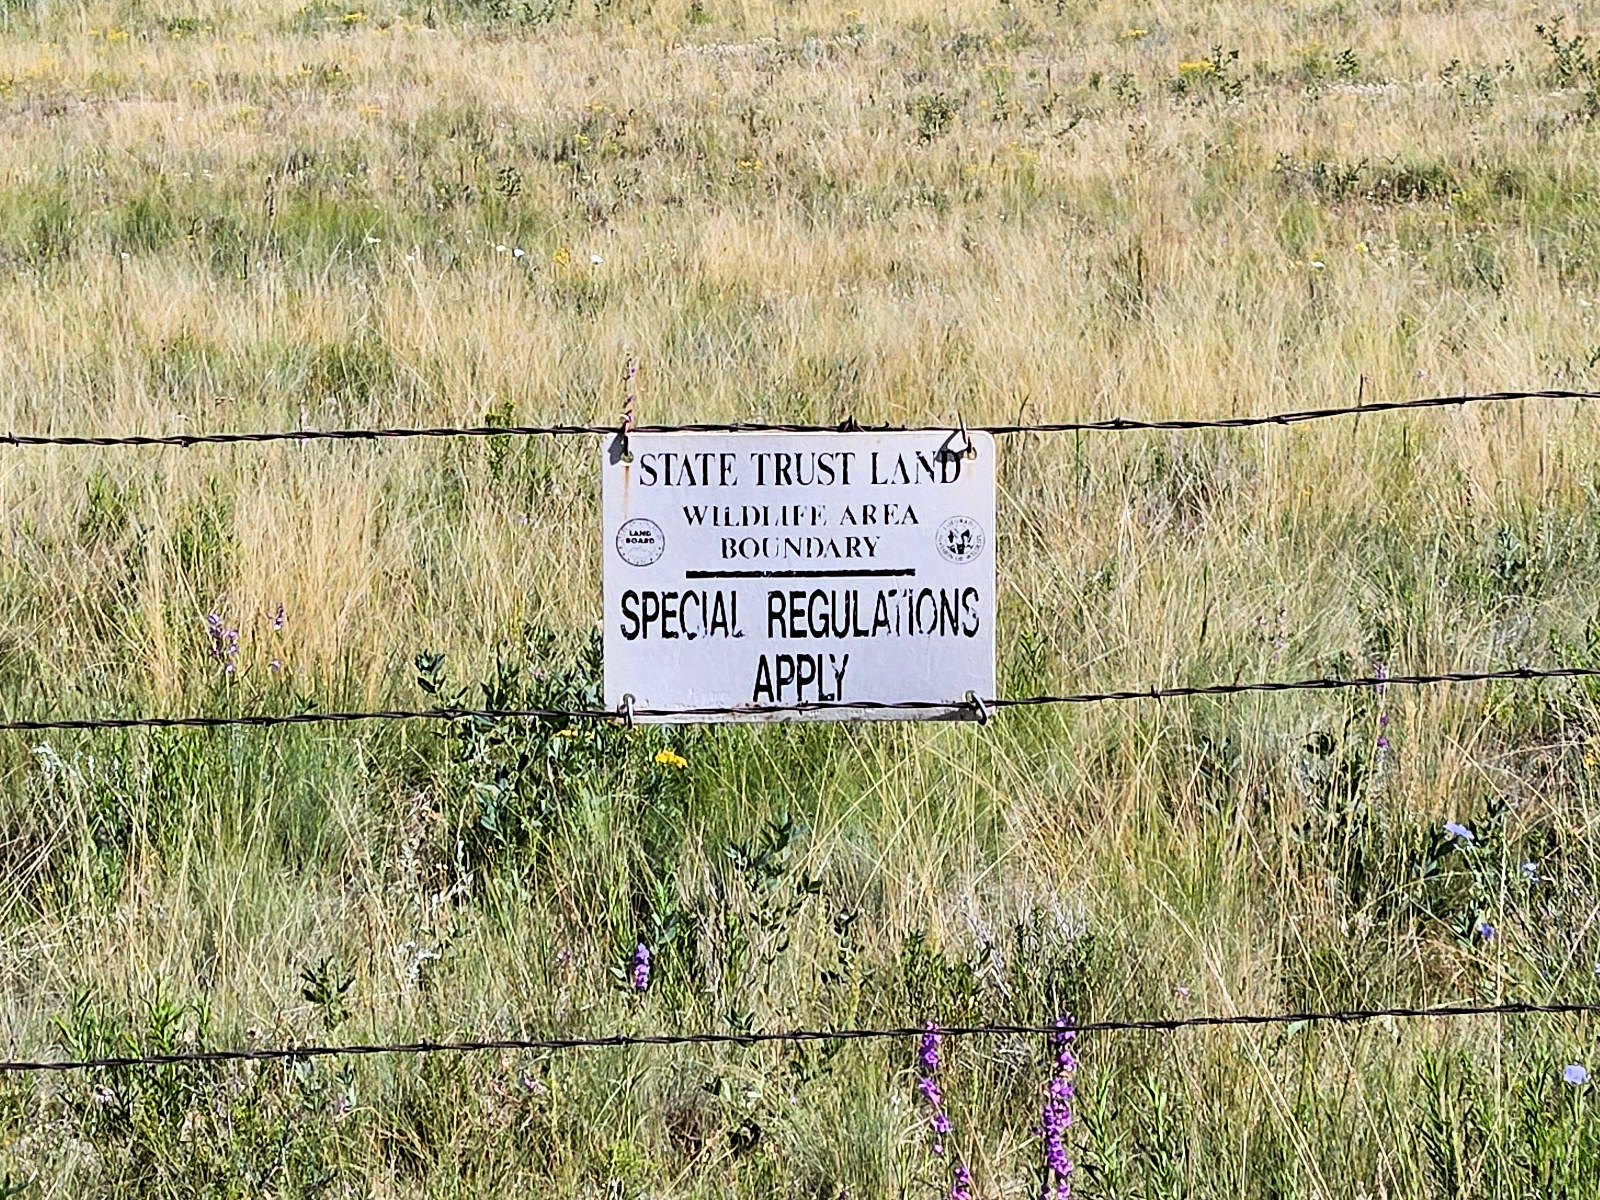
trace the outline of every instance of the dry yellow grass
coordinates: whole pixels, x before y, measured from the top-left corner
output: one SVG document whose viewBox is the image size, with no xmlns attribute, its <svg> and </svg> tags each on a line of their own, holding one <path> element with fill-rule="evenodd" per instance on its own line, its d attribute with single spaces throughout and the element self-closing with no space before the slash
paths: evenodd
<svg viewBox="0 0 1600 1200">
<path fill-rule="evenodd" d="M 1068 3 L 614 4 L 355 9 L 254 1 L 234 6 L 9 6 L 0 42 L 0 427 L 25 433 L 120 434 L 347 426 L 614 421 L 630 358 L 638 359 L 641 420 L 993 421 L 1227 415 L 1456 391 L 1600 386 L 1595 67 L 1573 35 L 1600 36 L 1600 11 L 1473 4 L 1090 6 Z M 149 1037 L 152 989 L 210 1006 L 210 1041 L 485 1031 L 855 1021 L 1086 1009 L 1095 1016 L 1454 998 L 1594 996 L 1599 872 L 1593 708 L 1582 689 L 1466 688 L 1374 697 L 1292 697 L 1012 715 L 990 727 L 687 735 L 688 791 L 610 746 L 551 826 L 508 849 L 475 826 L 485 780 L 421 730 L 100 739 L 6 745 L 3 1013 L 20 1052 L 71 1039 L 50 1024 L 81 990 Z M 1564 400 L 1233 433 L 1010 438 L 1002 454 L 1002 676 L 1010 692 L 1588 661 L 1600 540 L 1595 408 Z M 464 684 L 539 627 L 576 646 L 599 617 L 595 446 L 572 440 L 178 449 L 7 449 L 0 456 L 0 705 L 19 716 L 419 701 L 412 657 L 437 650 Z M 778 1053 L 320 1068 L 304 1079 L 229 1075 L 168 1120 L 150 1080 L 120 1127 L 77 1084 L 8 1091 L 1 1156 L 49 1193 L 481 1195 L 934 1195 L 902 1054 L 885 1048 L 796 1066 Z M 1595 1119 L 1551 1072 L 1593 1049 L 1592 1026 L 1555 1022 L 1508 1031 L 1490 1023 L 1086 1044 L 1080 1195 L 1395 1196 L 1594 1194 Z M 1029 1194 L 1036 1085 L 1021 1045 L 954 1051 L 958 1141 L 986 1197 Z M 672 911 L 692 927 L 645 1001 L 611 995 L 609 968 Z M 726 855 L 784 809 L 802 819 L 788 875 L 762 881 Z M 329 955 L 355 978 L 348 1024 L 303 996 L 300 973 Z M 258 1140 L 292 1146 L 262 1180 L 239 1096 L 269 1114 Z M 209 611 L 241 631 L 236 675 L 207 654 Z M 1440 853 L 1442 820 L 1474 821 L 1484 846 Z M 1533 29 L 1561 14 L 1565 61 Z"/>
</svg>

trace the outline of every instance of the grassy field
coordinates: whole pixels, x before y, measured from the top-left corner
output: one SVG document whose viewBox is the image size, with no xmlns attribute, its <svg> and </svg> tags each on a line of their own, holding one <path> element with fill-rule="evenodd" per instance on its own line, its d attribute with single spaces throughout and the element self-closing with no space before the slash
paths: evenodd
<svg viewBox="0 0 1600 1200">
<path fill-rule="evenodd" d="M 0 0 L 0 427 L 22 433 L 125 434 L 447 422 L 614 422 L 636 358 L 640 420 L 994 421 L 1221 415 L 1505 387 L 1600 389 L 1600 3 L 889 1 L 852 10 L 807 0 L 439 0 L 417 3 Z M 1600 1001 L 1600 691 L 1575 682 L 1173 702 L 1008 713 L 988 726 L 567 731 L 552 723 L 0 736 L 0 1015 L 10 1056 L 490 1035 L 1157 1016 L 1500 999 Z M 597 685 L 598 502 L 592 441 L 497 440 L 186 449 L 0 448 L 0 711 L 10 718 L 470 703 L 588 703 Z M 1559 400 L 1234 432 L 1010 437 L 1001 448 L 1000 669 L 1005 693 L 1600 661 L 1600 418 L 1593 404 Z M 1038 1196 L 1049 1048 L 1038 1039 L 947 1040 L 940 1077 L 955 1129 L 936 1158 L 910 1043 L 383 1058 L 0 1079 L 0 1192 L 47 1197 L 943 1197 L 961 1160 L 981 1198 Z M 1600 1197 L 1600 1095 L 1561 1078 L 1568 1063 L 1600 1071 L 1597 1021 L 1556 1017 L 1080 1037 L 1073 1189 L 1079 1197 Z M 625 987 L 637 944 L 654 952 L 649 991 Z"/>
</svg>

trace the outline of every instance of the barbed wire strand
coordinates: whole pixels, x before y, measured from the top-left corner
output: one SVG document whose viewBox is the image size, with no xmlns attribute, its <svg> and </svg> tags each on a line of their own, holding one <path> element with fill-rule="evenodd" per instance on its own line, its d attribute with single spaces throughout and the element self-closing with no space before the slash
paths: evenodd
<svg viewBox="0 0 1600 1200">
<path fill-rule="evenodd" d="M 364 441 L 412 439 L 616 435 L 621 427 L 583 424 L 553 424 L 317 429 L 161 435 L 96 436 L 0 434 L 0 445 L 102 447 L 234 445 L 279 442 Z M 1137 419 L 1118 417 L 1091 421 L 972 425 L 969 429 L 997 435 L 1100 431 L 1240 429 L 1277 425 L 1285 426 L 1330 418 L 1423 409 L 1458 407 L 1481 403 L 1539 399 L 1600 400 L 1600 392 L 1548 389 L 1429 397 L 1399 401 L 1380 401 L 1230 418 Z M 640 434 L 678 432 L 713 433 L 954 432 L 948 425 L 863 425 L 850 418 L 838 425 L 746 422 L 633 425 L 630 432 Z"/>
<path fill-rule="evenodd" d="M 57 1072 L 140 1067 L 187 1066 L 244 1061 L 274 1061 L 401 1054 L 471 1053 L 497 1051 L 557 1051 L 586 1049 L 861 1041 L 917 1038 L 926 1034 L 926 1024 L 876 1028 L 800 1029 L 784 1031 L 485 1038 L 469 1040 L 217 1049 L 50 1060 L 0 1060 L 0 1073 Z M 1076 1033 L 1167 1032 L 1204 1028 L 1318 1024 L 1356 1024 L 1385 1019 L 1445 1019 L 1480 1016 L 1600 1014 L 1600 1002 L 1505 1002 L 1424 1007 L 1403 1007 L 1090 1021 L 1070 1025 Z M 975 1024 L 938 1027 L 942 1035 L 960 1037 L 1003 1036 L 1048 1036 L 1059 1031 L 1057 1025 Z"/>
<path fill-rule="evenodd" d="M 1245 682 L 974 700 L 925 700 L 894 702 L 850 701 L 809 702 L 789 705 L 663 709 L 634 708 L 634 719 L 717 717 L 759 718 L 832 712 L 892 713 L 897 711 L 983 714 L 983 710 L 1204 697 L 1222 697 L 1255 693 L 1300 692 L 1504 681 L 1550 680 L 1600 677 L 1600 668 L 1571 667 L 1542 669 L 1520 668 L 1486 671 Z M 33 732 L 90 730 L 255 727 L 409 720 L 485 721 L 539 719 L 574 721 L 625 721 L 626 713 L 611 710 L 538 707 L 488 709 L 440 706 L 424 709 L 388 709 L 352 711 L 175 716 L 139 716 L 0 721 L 0 732 Z"/>
</svg>

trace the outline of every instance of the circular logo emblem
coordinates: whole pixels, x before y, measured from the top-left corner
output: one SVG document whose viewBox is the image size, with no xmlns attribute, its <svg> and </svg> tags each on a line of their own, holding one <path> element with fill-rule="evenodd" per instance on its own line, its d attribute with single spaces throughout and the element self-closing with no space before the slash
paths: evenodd
<svg viewBox="0 0 1600 1200">
<path fill-rule="evenodd" d="M 646 518 L 635 518 L 624 523 L 617 534 L 616 544 L 619 555 L 628 564 L 641 567 L 653 564 L 663 555 L 665 544 L 664 533 L 658 524 Z"/>
<path fill-rule="evenodd" d="M 985 545 L 984 533 L 979 524 L 971 518 L 963 516 L 953 516 L 944 521 L 936 530 L 936 544 L 939 554 L 947 561 L 958 564 L 970 563 L 979 556 Z"/>
</svg>

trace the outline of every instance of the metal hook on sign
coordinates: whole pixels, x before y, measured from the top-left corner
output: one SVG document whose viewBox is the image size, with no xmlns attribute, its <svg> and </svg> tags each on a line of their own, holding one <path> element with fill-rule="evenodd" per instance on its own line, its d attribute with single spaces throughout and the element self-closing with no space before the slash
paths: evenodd
<svg viewBox="0 0 1600 1200">
<path fill-rule="evenodd" d="M 634 698 L 631 693 L 623 695 L 620 707 L 620 712 L 627 730 L 631 731 L 634 727 Z"/>
<path fill-rule="evenodd" d="M 626 364 L 626 387 L 619 440 L 620 460 L 631 464 L 633 458 L 629 441 L 629 436 L 634 423 L 634 411 L 636 402 L 635 385 L 637 370 L 637 361 L 632 357 L 628 357 Z"/>
<path fill-rule="evenodd" d="M 977 451 L 964 420 L 964 416 L 958 412 L 958 426 L 963 445 L 958 452 L 961 456 L 969 460 L 975 460 L 977 456 Z"/>
<path fill-rule="evenodd" d="M 974 691 L 969 690 L 966 694 L 966 703 L 975 711 L 977 720 L 980 725 L 986 725 L 990 717 L 990 711 L 982 698 Z"/>
</svg>

